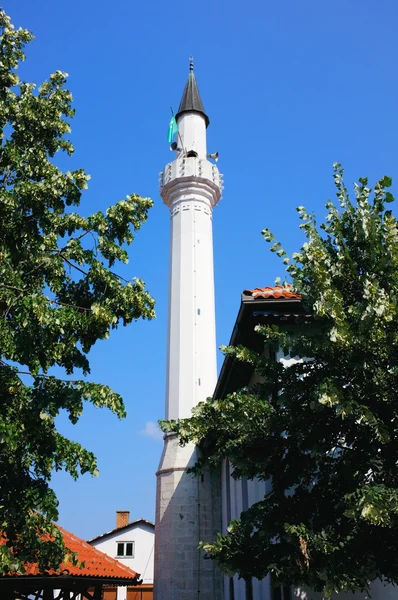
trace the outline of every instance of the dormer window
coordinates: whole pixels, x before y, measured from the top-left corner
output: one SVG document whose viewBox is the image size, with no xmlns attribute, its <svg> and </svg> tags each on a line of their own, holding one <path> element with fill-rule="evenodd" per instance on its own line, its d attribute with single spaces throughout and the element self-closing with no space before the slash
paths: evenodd
<svg viewBox="0 0 398 600">
<path fill-rule="evenodd" d="M 133 558 L 134 556 L 134 542 L 117 542 L 117 558 Z"/>
<path fill-rule="evenodd" d="M 198 153 L 192 150 L 191 150 L 187 152 L 187 157 L 198 157 Z"/>
</svg>

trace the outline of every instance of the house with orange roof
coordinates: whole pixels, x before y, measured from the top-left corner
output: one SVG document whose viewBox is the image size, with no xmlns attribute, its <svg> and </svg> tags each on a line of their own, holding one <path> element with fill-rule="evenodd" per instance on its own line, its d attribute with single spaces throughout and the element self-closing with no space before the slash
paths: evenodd
<svg viewBox="0 0 398 600">
<path fill-rule="evenodd" d="M 130 511 L 116 511 L 116 527 L 89 540 L 88 543 L 92 546 L 135 571 L 139 572 L 141 581 L 140 585 L 133 588 L 120 587 L 109 590 L 107 600 L 152 600 L 153 596 L 154 545 L 154 523 L 141 518 L 130 522 Z"/>
<path fill-rule="evenodd" d="M 0 577 L 0 596 L 1 600 L 53 600 L 113 600 L 108 591 L 121 586 L 125 589 L 134 589 L 140 582 L 140 574 L 115 559 L 108 556 L 96 548 L 61 527 L 56 525 L 61 532 L 66 546 L 71 552 L 75 553 L 78 562 L 77 566 L 70 562 L 62 563 L 58 571 L 41 572 L 37 564 L 25 564 L 25 573 L 11 573 Z M 6 540 L 2 537 L 0 545 L 6 544 Z"/>
</svg>

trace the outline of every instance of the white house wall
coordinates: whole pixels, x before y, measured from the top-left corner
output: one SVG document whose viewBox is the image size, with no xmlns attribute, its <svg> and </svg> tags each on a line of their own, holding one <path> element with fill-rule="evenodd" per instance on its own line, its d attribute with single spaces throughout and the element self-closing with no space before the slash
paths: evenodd
<svg viewBox="0 0 398 600">
<path fill-rule="evenodd" d="M 149 584 L 153 583 L 154 560 L 154 528 L 143 523 L 130 529 L 117 530 L 112 534 L 103 539 L 93 542 L 92 545 L 109 556 L 116 559 L 128 567 L 140 574 L 144 584 Z M 134 557 L 124 557 L 122 558 L 117 556 L 117 542 L 134 542 Z M 119 588 L 125 592 L 127 588 Z"/>
</svg>

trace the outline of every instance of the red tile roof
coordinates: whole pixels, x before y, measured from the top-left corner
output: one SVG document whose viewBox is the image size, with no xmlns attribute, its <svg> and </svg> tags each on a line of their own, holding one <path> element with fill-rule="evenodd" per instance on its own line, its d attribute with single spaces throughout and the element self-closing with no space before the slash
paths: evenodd
<svg viewBox="0 0 398 600">
<path fill-rule="evenodd" d="M 301 294 L 291 291 L 293 286 L 289 285 L 285 286 L 278 285 L 276 286 L 269 286 L 262 288 L 248 289 L 243 292 L 244 295 L 251 296 L 255 299 L 259 298 L 270 299 L 278 299 L 282 298 L 291 299 L 301 299 Z"/>
<path fill-rule="evenodd" d="M 79 562 L 84 562 L 84 568 L 79 568 L 79 566 L 75 566 L 70 562 L 61 564 L 59 573 L 53 570 L 45 573 L 40 573 L 37 564 L 26 563 L 24 577 L 29 576 L 62 576 L 89 578 L 97 578 L 113 580 L 126 580 L 126 583 L 134 583 L 139 579 L 139 574 L 115 559 L 110 557 L 61 527 L 56 525 L 62 534 L 66 547 L 76 554 Z M 6 543 L 4 538 L 0 542 L 0 546 Z M 10 574 L 10 576 L 18 576 L 18 573 Z"/>
</svg>

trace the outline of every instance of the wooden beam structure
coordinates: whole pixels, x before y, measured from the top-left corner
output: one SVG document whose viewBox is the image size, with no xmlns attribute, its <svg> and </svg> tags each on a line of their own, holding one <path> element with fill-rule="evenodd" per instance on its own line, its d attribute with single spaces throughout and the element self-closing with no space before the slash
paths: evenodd
<svg viewBox="0 0 398 600">
<path fill-rule="evenodd" d="M 63 577 L 46 576 L 42 577 L 14 577 L 0 578 L 0 600 L 102 600 L 103 596 L 104 588 L 111 585 L 120 586 L 131 585 L 132 581 L 115 580 L 103 578 L 99 582 L 98 579 L 79 577 Z"/>
</svg>

